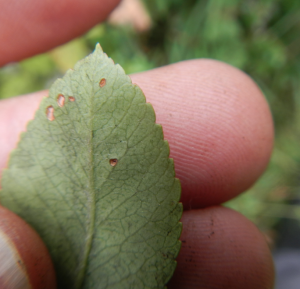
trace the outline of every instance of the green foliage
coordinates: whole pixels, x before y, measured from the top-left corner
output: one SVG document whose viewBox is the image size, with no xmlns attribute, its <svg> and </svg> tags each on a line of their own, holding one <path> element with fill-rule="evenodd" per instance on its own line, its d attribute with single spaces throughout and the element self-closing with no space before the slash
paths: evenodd
<svg viewBox="0 0 300 289">
<path fill-rule="evenodd" d="M 44 98 L 33 120 L 28 125 L 27 132 L 23 134 L 17 149 L 11 155 L 8 169 L 4 171 L 2 180 L 1 203 L 19 215 L 35 228 L 48 247 L 57 272 L 59 288 L 164 288 L 176 268 L 175 259 L 180 249 L 181 222 L 182 205 L 178 203 L 180 198 L 180 182 L 175 178 L 173 160 L 169 159 L 169 146 L 164 140 L 161 126 L 155 123 L 155 116 L 152 106 L 145 103 L 145 98 L 140 88 L 132 84 L 130 79 L 119 65 L 114 65 L 113 61 L 104 54 L 98 44 L 94 53 L 76 64 L 74 70 L 69 70 L 62 79 L 58 79 L 50 89 L 49 97 Z"/>
<path fill-rule="evenodd" d="M 184 4 L 180 1 L 164 1 L 164 7 L 160 7 L 157 0 L 153 1 L 145 0 L 155 20 L 154 26 L 144 41 L 148 45 L 155 51 L 154 55 L 157 66 L 192 58 L 211 58 L 221 60 L 233 65 L 250 74 L 259 84 L 269 100 L 274 116 L 276 127 L 281 127 L 290 122 L 294 116 L 294 102 L 300 90 L 299 83 L 299 60 L 300 45 L 296 46 L 300 39 L 299 34 L 300 25 L 298 20 L 300 15 L 300 2 L 280 0 L 274 1 L 240 1 L 232 0 L 228 1 L 214 0 L 206 1 L 200 0 L 188 1 Z M 160 39 L 157 44 L 153 39 Z M 156 57 L 157 53 L 161 57 Z"/>
<path fill-rule="evenodd" d="M 45 88 L 46 84 L 56 73 L 55 65 L 51 58 L 46 54 L 42 54 L 29 59 L 25 60 L 18 64 L 18 63 L 11 64 L 5 67 L 0 70 L 0 98 L 5 98 L 34 91 L 40 90 Z"/>
</svg>

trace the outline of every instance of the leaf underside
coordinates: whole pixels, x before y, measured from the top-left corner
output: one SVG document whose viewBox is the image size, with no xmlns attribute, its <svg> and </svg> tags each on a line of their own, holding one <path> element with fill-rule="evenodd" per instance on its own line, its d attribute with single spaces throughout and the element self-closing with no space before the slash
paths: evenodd
<svg viewBox="0 0 300 289">
<path fill-rule="evenodd" d="M 2 204 L 18 214 L 36 229 L 48 247 L 56 269 L 59 288 L 137 288 L 163 288 L 171 277 L 176 266 L 175 259 L 179 252 L 181 227 L 180 218 L 183 210 L 180 202 L 180 183 L 174 176 L 173 160 L 169 158 L 169 145 L 164 139 L 161 126 L 155 123 L 155 116 L 152 106 L 145 102 L 145 98 L 140 88 L 133 84 L 122 68 L 104 54 L 99 44 L 93 53 L 75 65 L 74 70 L 69 70 L 63 78 L 56 81 L 51 88 L 48 97 L 43 99 L 33 121 L 29 122 L 26 133 L 22 134 L 17 148 L 11 155 L 8 168 L 3 172 L 2 187 L 0 194 Z"/>
</svg>

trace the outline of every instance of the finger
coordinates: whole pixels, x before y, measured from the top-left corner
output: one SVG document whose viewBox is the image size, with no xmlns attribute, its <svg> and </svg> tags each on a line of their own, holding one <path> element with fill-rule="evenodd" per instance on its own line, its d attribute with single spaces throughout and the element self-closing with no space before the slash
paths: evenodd
<svg viewBox="0 0 300 289">
<path fill-rule="evenodd" d="M 56 285 L 54 269 L 47 249 L 38 235 L 32 228 L 16 215 L 3 207 L 0 206 L 0 281 L 0 288 L 5 289 L 13 288 L 34 289 L 44 288 L 45 289 L 55 289 Z"/>
<path fill-rule="evenodd" d="M 251 186 L 263 172 L 268 162 L 271 153 L 273 141 L 273 128 L 271 115 L 267 104 L 261 92 L 250 78 L 239 70 L 220 62 L 209 60 L 195 60 L 178 63 L 131 76 L 134 82 L 140 86 L 146 95 L 147 101 L 152 103 L 156 112 L 158 123 L 162 124 L 165 136 L 170 145 L 171 155 L 174 159 L 176 174 L 182 185 L 182 200 L 185 208 L 198 208 L 221 203 L 237 195 Z M 3 136 L 0 153 L 1 167 L 6 163 L 8 151 L 14 147 L 20 131 L 25 129 L 25 125 L 29 118 L 19 118 L 22 114 L 32 118 L 37 104 L 32 98 L 23 97 L 13 100 L 9 99 L 2 102 L 0 106 L 0 132 Z M 14 127 L 10 124 L 14 120 L 18 120 L 18 124 Z M 42 96 L 38 93 L 37 100 Z"/>
<path fill-rule="evenodd" d="M 182 185 L 182 201 L 185 208 L 197 208 L 221 203 L 234 197 L 248 188 L 255 182 L 265 169 L 271 154 L 273 143 L 273 126 L 271 114 L 266 100 L 257 86 L 248 76 L 239 70 L 224 63 L 212 60 L 194 60 L 183 62 L 138 74 L 132 76 L 133 82 L 138 84 L 144 92 L 148 102 L 152 103 L 157 116 L 157 123 L 162 124 L 165 137 L 169 142 L 171 151 L 170 156 L 174 158 L 176 174 Z"/>
<path fill-rule="evenodd" d="M 20 133 L 26 130 L 27 122 L 33 118 L 35 112 L 38 108 L 40 102 L 43 97 L 47 96 L 48 91 L 39 91 L 41 92 L 3 100 L 0 101 L 0 179 L 1 181 L 2 169 L 7 167 L 7 163 L 9 158 L 9 154 L 12 149 L 16 148 L 17 143 L 19 139 Z"/>
<path fill-rule="evenodd" d="M 18 61 L 22 59 L 48 50 L 66 42 L 82 34 L 95 25 L 105 19 L 112 10 L 121 0 L 48 0 L 44 1 L 34 0 L 21 1 L 15 0 L 0 0 L 0 17 L 1 21 L 0 30 L 0 39 L 2 44 L 0 47 L 0 66 L 12 61 Z"/>
<path fill-rule="evenodd" d="M 181 238 L 182 242 L 182 247 L 177 260 L 178 264 L 175 273 L 168 286 L 169 289 L 181 288 L 189 289 L 196 288 L 207 288 L 254 289 L 269 289 L 273 288 L 274 278 L 274 271 L 272 257 L 267 245 L 263 236 L 251 222 L 235 211 L 221 207 L 211 207 L 209 208 L 184 212 L 182 220 L 183 224 L 183 230 Z"/>
</svg>

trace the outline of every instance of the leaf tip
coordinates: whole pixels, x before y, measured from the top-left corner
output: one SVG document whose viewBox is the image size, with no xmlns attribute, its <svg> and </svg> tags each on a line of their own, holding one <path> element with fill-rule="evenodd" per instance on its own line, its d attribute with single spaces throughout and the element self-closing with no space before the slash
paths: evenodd
<svg viewBox="0 0 300 289">
<path fill-rule="evenodd" d="M 103 52 L 103 50 L 100 44 L 98 42 L 95 47 L 95 51 L 100 52 L 104 53 Z"/>
</svg>

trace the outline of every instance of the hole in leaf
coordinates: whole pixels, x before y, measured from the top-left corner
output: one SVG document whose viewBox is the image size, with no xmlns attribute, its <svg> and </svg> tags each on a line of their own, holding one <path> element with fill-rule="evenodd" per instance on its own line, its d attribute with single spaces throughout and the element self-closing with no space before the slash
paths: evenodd
<svg viewBox="0 0 300 289">
<path fill-rule="evenodd" d="M 62 107 L 63 107 L 65 102 L 65 98 L 64 95 L 60 94 L 57 96 L 57 101 L 59 106 Z"/>
<path fill-rule="evenodd" d="M 69 101 L 74 102 L 75 101 L 75 97 L 71 96 L 69 96 Z"/>
<path fill-rule="evenodd" d="M 110 159 L 110 165 L 112 166 L 116 166 L 118 162 L 118 160 L 116 159 Z"/>
<path fill-rule="evenodd" d="M 48 120 L 53 121 L 55 119 L 54 116 L 54 110 L 53 106 L 48 106 L 46 110 L 46 113 Z"/>
<path fill-rule="evenodd" d="M 106 82 L 106 79 L 104 78 L 102 78 L 99 83 L 99 85 L 101 88 L 105 86 Z"/>
</svg>

